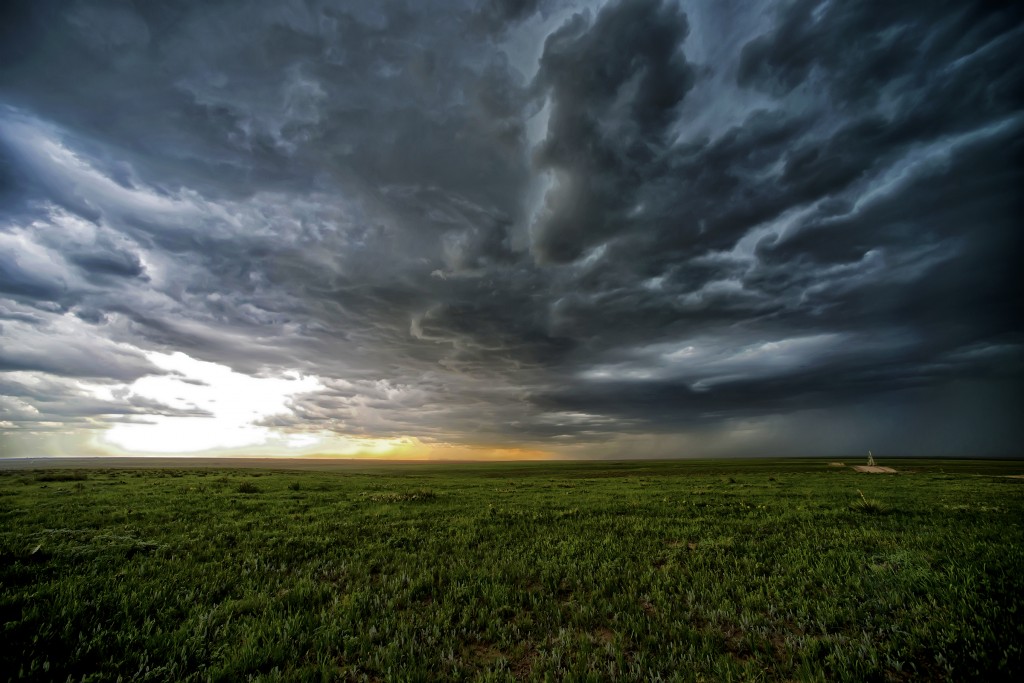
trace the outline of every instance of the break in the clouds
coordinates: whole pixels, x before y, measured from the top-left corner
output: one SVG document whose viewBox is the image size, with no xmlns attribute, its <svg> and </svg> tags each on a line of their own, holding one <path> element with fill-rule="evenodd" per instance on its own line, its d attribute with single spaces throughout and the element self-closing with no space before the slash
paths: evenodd
<svg viewBox="0 0 1024 683">
<path fill-rule="evenodd" d="M 986 2 L 694 2 L 665 0 L 447 2 L 445 3 L 21 1 L 3 3 L 0 54 L 0 446 L 3 453 L 244 450 L 266 452 L 530 454 L 620 456 L 876 452 L 1017 454 L 1024 342 L 1020 281 L 1024 127 L 1024 5 Z"/>
</svg>

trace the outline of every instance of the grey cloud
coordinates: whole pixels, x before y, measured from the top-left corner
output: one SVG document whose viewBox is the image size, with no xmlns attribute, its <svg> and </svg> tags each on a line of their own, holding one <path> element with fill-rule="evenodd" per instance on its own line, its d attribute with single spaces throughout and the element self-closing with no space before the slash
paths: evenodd
<svg viewBox="0 0 1024 683">
<path fill-rule="evenodd" d="M 744 45 L 738 71 L 739 82 L 784 94 L 819 77 L 821 86 L 830 89 L 843 103 L 875 104 L 881 95 L 892 89 L 913 89 L 941 84 L 957 67 L 975 75 L 984 75 L 987 83 L 977 85 L 1008 105 L 1009 85 L 1020 77 L 1016 63 L 1004 49 L 1021 31 L 1022 9 L 1012 4 L 936 2 L 923 7 L 910 3 L 867 2 L 848 5 L 822 3 L 815 0 L 801 0 L 780 5 L 774 28 Z"/>
<path fill-rule="evenodd" d="M 521 21 L 536 12 L 541 4 L 541 0 L 487 0 L 478 10 L 475 18 L 485 29 L 497 33 L 507 30 L 509 26 Z"/>
<path fill-rule="evenodd" d="M 1014 47 L 1024 28 L 1019 7 L 986 3 L 677 3 L 666 0 L 616 0 L 583 8 L 568 2 L 398 3 L 126 3 L 90 1 L 9 4 L 14 31 L 0 62 L 0 277 L 3 373 L 34 372 L 55 378 L 128 381 L 154 371 L 142 351 L 180 351 L 251 374 L 276 375 L 289 368 L 320 377 L 326 390 L 295 399 L 293 413 L 265 421 L 288 430 L 565 448 L 656 435 L 667 444 L 725 443 L 747 449 L 726 434 L 744 419 L 796 434 L 816 409 L 832 424 L 860 424 L 872 435 L 898 437 L 881 416 L 893 404 L 920 421 L 976 396 L 1013 396 L 1005 387 L 1021 377 L 1019 191 L 1022 68 Z M 52 384 L 16 399 L 31 407 L 73 391 L 73 384 Z M 121 398 L 124 420 L 166 412 Z M 823 436 L 823 451 L 857 444 Z M 1007 450 L 1009 426 L 987 450 Z M 948 390 L 961 397 L 944 404 L 933 396 Z"/>
<path fill-rule="evenodd" d="M 13 240 L 8 240 L 6 244 L 0 241 L 0 292 L 19 298 L 59 300 L 67 293 L 67 283 L 61 276 L 60 270 L 45 262 L 43 254 L 21 251 L 20 246 Z"/>
<path fill-rule="evenodd" d="M 630 224 L 627 217 L 652 165 L 664 154 L 674 110 L 691 87 L 695 75 L 680 49 L 689 29 L 685 15 L 674 5 L 654 0 L 611 4 L 600 11 L 592 23 L 579 13 L 546 39 L 536 85 L 550 96 L 550 116 L 547 135 L 536 154 L 539 168 L 553 172 L 553 185 L 546 194 L 539 222 L 533 226 L 534 248 L 542 260 L 562 262 L 576 259 L 587 247 L 594 246 Z"/>
<path fill-rule="evenodd" d="M 113 249 L 74 254 L 72 254 L 69 259 L 72 263 L 81 268 L 87 273 L 96 276 L 139 277 L 144 275 L 144 269 L 137 255 L 130 252 L 120 251 Z"/>
<path fill-rule="evenodd" d="M 137 349 L 121 346 L 111 341 L 99 331 L 91 330 L 78 318 L 65 314 L 55 314 L 38 326 L 17 322 L 4 322 L 3 339 L 0 343 L 0 372 L 23 371 L 40 371 L 63 377 L 92 378 L 129 381 L 148 374 L 161 374 L 160 370 L 147 360 Z"/>
</svg>

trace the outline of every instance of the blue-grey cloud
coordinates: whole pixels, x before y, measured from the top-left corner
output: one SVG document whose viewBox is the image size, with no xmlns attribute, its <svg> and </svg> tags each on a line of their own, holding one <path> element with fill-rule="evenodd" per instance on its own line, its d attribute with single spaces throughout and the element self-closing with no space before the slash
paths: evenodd
<svg viewBox="0 0 1024 683">
<path fill-rule="evenodd" d="M 745 428 L 779 451 L 834 452 L 861 446 L 851 432 L 924 452 L 939 452 L 941 442 L 908 438 L 888 415 L 943 424 L 944 443 L 968 450 L 981 419 L 971 404 L 1015 406 L 1024 356 L 1019 276 L 1024 72 L 1015 48 L 1024 34 L 1024 9 L 1001 3 L 694 2 L 662 0 L 452 2 L 443 4 L 299 2 L 137 3 L 85 0 L 6 3 L 0 48 L 0 371 L 4 429 L 104 424 L 172 411 L 127 395 L 97 399 L 77 386 L 128 382 L 158 371 L 145 353 L 178 351 L 258 376 L 293 370 L 319 377 L 323 390 L 294 399 L 292 413 L 264 420 L 283 429 L 471 443 L 531 444 L 581 454 L 584 447 L 673 448 L 757 453 L 757 440 L 735 437 Z M 990 413 L 978 452 L 1011 452 L 1021 436 L 1010 411 Z M 844 425 L 804 440 L 815 411 L 821 424 Z"/>
</svg>

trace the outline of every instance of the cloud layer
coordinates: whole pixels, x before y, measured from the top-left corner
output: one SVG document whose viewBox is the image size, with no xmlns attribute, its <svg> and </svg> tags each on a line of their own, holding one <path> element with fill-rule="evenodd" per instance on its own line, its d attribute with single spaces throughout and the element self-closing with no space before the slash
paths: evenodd
<svg viewBox="0 0 1024 683">
<path fill-rule="evenodd" d="M 190 379 L 153 361 L 177 353 L 255 378 L 307 377 L 310 384 L 250 427 L 290 438 L 311 435 L 534 449 L 575 456 L 891 452 L 1016 454 L 1022 373 L 1021 207 L 1024 73 L 1016 47 L 1024 37 L 1024 9 L 1012 3 L 673 2 L 669 0 L 338 3 L 314 1 L 183 3 L 7 2 L 0 56 L 0 420 L 8 455 L 156 420 L 206 420 L 209 408 L 144 394 L 138 381 Z"/>
</svg>

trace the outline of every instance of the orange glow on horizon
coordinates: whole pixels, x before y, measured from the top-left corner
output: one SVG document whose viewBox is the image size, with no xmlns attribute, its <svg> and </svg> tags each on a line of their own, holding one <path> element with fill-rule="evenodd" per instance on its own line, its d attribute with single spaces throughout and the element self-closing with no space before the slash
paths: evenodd
<svg viewBox="0 0 1024 683">
<path fill-rule="evenodd" d="M 550 451 L 535 448 L 508 446 L 468 445 L 446 442 L 425 442 L 416 437 L 361 437 L 320 433 L 314 438 L 310 435 L 298 435 L 293 439 L 284 438 L 268 444 L 234 448 L 217 448 L 186 452 L 153 452 L 121 448 L 104 440 L 92 438 L 88 452 L 98 456 L 210 458 L 272 458 L 291 459 L 300 458 L 324 460 L 336 459 L 434 461 L 523 461 L 557 459 L 558 455 Z M 69 452 L 64 455 L 81 455 Z"/>
</svg>

